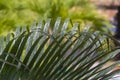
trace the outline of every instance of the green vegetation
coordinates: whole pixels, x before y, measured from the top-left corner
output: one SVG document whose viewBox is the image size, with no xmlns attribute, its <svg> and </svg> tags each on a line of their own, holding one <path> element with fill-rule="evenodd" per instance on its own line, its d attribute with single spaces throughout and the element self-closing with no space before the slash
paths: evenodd
<svg viewBox="0 0 120 80">
<path fill-rule="evenodd" d="M 120 44 L 118 41 L 109 35 L 106 34 L 102 31 L 106 31 L 108 29 L 103 25 L 109 25 L 105 18 L 97 13 L 95 6 L 88 0 L 63 0 L 65 1 L 59 0 L 10 0 L 12 1 L 4 0 L 0 0 L 0 36 L 0 80 L 57 80 L 71 80 L 69 79 L 76 80 L 107 80 L 113 77 L 116 73 L 120 72 L 119 70 L 111 71 L 114 67 L 120 64 L 120 62 L 117 62 L 107 67 L 103 67 L 108 61 L 113 60 L 114 56 L 118 53 L 120 47 L 114 47 L 113 42 L 116 42 L 119 46 Z M 7 34 L 9 34 L 5 37 L 2 36 Z M 98 66 L 93 64 L 98 63 Z M 31 25 L 32 22 L 34 22 L 32 26 Z M 77 21 L 79 23 L 73 23 Z"/>
<path fill-rule="evenodd" d="M 113 68 L 119 64 L 120 64 L 120 62 L 117 62 L 108 67 L 107 68 L 103 67 L 108 61 L 113 59 L 114 56 L 118 53 L 119 49 L 120 48 L 113 48 L 109 42 L 109 40 L 118 42 L 110 36 L 105 34 L 98 31 L 92 32 L 92 33 L 87 30 L 87 28 L 84 30 L 80 31 L 77 23 L 73 24 L 72 29 L 68 30 L 66 29 L 70 27 L 69 23 L 69 19 L 66 19 L 64 22 L 60 20 L 62 19 L 58 17 L 54 25 L 54 27 L 50 26 L 51 19 L 47 19 L 45 23 L 42 22 L 44 21 L 40 21 L 36 26 L 35 22 L 30 29 L 28 28 L 23 27 L 21 28 L 17 28 L 15 33 L 13 34 L 8 34 L 8 36 L 0 39 L 0 47 L 1 51 L 0 62 L 0 79 L 3 80 L 57 80 L 71 80 L 90 80 L 107 80 L 110 78 L 120 70 L 118 70 L 110 72 Z M 98 65 L 94 66 L 93 65 L 97 62 L 99 62 Z M 49 28 L 53 27 L 53 29 Z"/>
<path fill-rule="evenodd" d="M 88 1 L 90 0 L 64 0 L 66 1 L 58 0 L 10 0 L 12 1 L 4 0 L 0 0 L 0 33 L 1 35 L 5 35 L 6 33 L 11 32 L 11 30 L 15 29 L 15 27 L 27 25 L 32 25 L 30 24 L 34 21 L 39 21 L 39 19 L 53 18 L 53 22 L 58 17 L 62 17 L 63 20 L 68 17 L 72 19 L 74 23 L 75 22 L 80 22 L 82 24 L 88 24 L 93 27 L 92 28 L 93 32 L 95 30 L 99 30 L 103 31 L 105 27 L 101 27 L 101 26 L 106 25 L 107 22 L 105 20 L 102 16 L 97 13 L 95 7 Z M 52 27 L 54 23 L 50 23 Z"/>
</svg>

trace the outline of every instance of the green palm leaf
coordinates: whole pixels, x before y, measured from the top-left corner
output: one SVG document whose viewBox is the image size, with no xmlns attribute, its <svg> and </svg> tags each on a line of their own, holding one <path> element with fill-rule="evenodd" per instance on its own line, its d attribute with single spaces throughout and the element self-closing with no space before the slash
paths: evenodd
<svg viewBox="0 0 120 80">
<path fill-rule="evenodd" d="M 48 19 L 43 25 L 42 19 L 36 26 L 36 23 L 33 24 L 30 29 L 25 27 L 23 28 L 18 28 L 16 29 L 16 33 L 12 34 L 10 34 L 6 37 L 0 39 L 1 43 L 0 49 L 1 54 L 0 59 L 0 79 L 5 80 L 57 80 L 90 80 L 88 79 L 96 80 L 98 79 L 103 80 L 111 78 L 114 75 L 119 71 L 110 72 L 113 68 L 119 64 L 120 64 L 120 62 L 117 62 L 106 68 L 102 67 L 109 61 L 112 60 L 115 55 L 119 52 L 119 48 L 113 48 L 109 42 L 109 40 L 113 41 L 117 41 L 115 39 L 110 36 L 105 34 L 98 31 L 94 32 L 88 32 L 89 30 L 80 31 L 79 29 L 79 25 L 78 23 L 72 24 L 72 29 L 68 30 L 70 19 L 66 19 L 62 25 L 60 16 L 56 21 L 54 25 L 54 28 L 50 25 L 51 19 Z M 93 66 L 97 61 L 99 65 Z"/>
</svg>

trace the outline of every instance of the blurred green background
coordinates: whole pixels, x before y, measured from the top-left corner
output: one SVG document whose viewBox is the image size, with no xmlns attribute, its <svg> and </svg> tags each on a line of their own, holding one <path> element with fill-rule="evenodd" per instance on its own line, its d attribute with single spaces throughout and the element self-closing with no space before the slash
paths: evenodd
<svg viewBox="0 0 120 80">
<path fill-rule="evenodd" d="M 54 20 L 58 17 L 62 17 L 63 20 L 68 17 L 72 19 L 73 22 L 80 22 L 80 24 L 89 24 L 92 28 L 92 30 L 98 30 L 102 31 L 106 29 L 108 29 L 103 26 L 105 25 L 109 25 L 109 23 L 105 18 L 104 16 L 100 15 L 97 11 L 97 9 L 93 3 L 92 3 L 88 0 L 54 0 L 0 0 L 0 35 L 5 35 L 10 32 L 14 30 L 17 27 L 22 26 L 26 26 L 24 25 L 30 26 L 34 21 L 38 22 L 41 19 L 46 20 L 48 18 L 52 18 Z"/>
</svg>

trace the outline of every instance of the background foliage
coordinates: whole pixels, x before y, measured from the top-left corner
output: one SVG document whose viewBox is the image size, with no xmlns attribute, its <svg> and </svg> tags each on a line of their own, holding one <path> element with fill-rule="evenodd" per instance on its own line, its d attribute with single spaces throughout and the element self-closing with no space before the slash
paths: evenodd
<svg viewBox="0 0 120 80">
<path fill-rule="evenodd" d="M 22 26 L 26 24 L 29 25 L 34 21 L 38 21 L 40 19 L 53 18 L 53 22 L 54 22 L 55 19 L 60 16 L 63 19 L 67 18 L 65 17 L 70 17 L 72 20 L 76 22 L 77 21 L 81 23 L 82 24 L 86 24 L 92 25 L 93 30 L 102 30 L 105 28 L 100 26 L 107 24 L 107 23 L 104 18 L 104 17 L 98 14 L 94 5 L 87 0 L 64 0 L 66 1 L 58 0 L 10 0 L 12 1 L 4 0 L 0 0 L 0 30 L 0 34 L 4 35 L 7 33 L 5 32 L 10 32 L 11 29 L 15 29 L 15 27 Z M 54 23 L 51 23 L 52 26 Z"/>
</svg>

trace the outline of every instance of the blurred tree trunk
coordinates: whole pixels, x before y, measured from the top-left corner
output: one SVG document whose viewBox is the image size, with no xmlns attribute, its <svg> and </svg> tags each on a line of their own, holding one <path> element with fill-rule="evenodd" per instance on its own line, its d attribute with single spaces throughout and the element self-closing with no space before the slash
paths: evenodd
<svg viewBox="0 0 120 80">
<path fill-rule="evenodd" d="M 120 5 L 118 8 L 118 11 L 115 17 L 115 19 L 117 24 L 115 25 L 116 27 L 116 31 L 114 37 L 115 38 L 118 40 L 120 40 Z M 120 52 L 119 54 L 115 56 L 115 60 L 120 60 Z M 120 45 L 119 45 L 115 43 L 115 46 L 120 46 Z"/>
<path fill-rule="evenodd" d="M 115 10 L 117 9 L 118 12 L 116 14 L 114 18 L 115 25 L 114 23 L 115 27 L 116 25 L 116 30 L 114 36 L 113 37 L 118 40 L 120 40 L 120 6 L 116 5 L 112 5 L 108 6 L 104 5 L 98 5 L 98 8 L 102 8 L 106 9 Z M 116 60 L 120 60 L 120 51 L 119 54 L 116 55 L 114 59 Z M 118 46 L 118 44 L 114 42 L 114 43 L 116 47 L 119 46 L 120 46 L 119 44 Z"/>
</svg>

